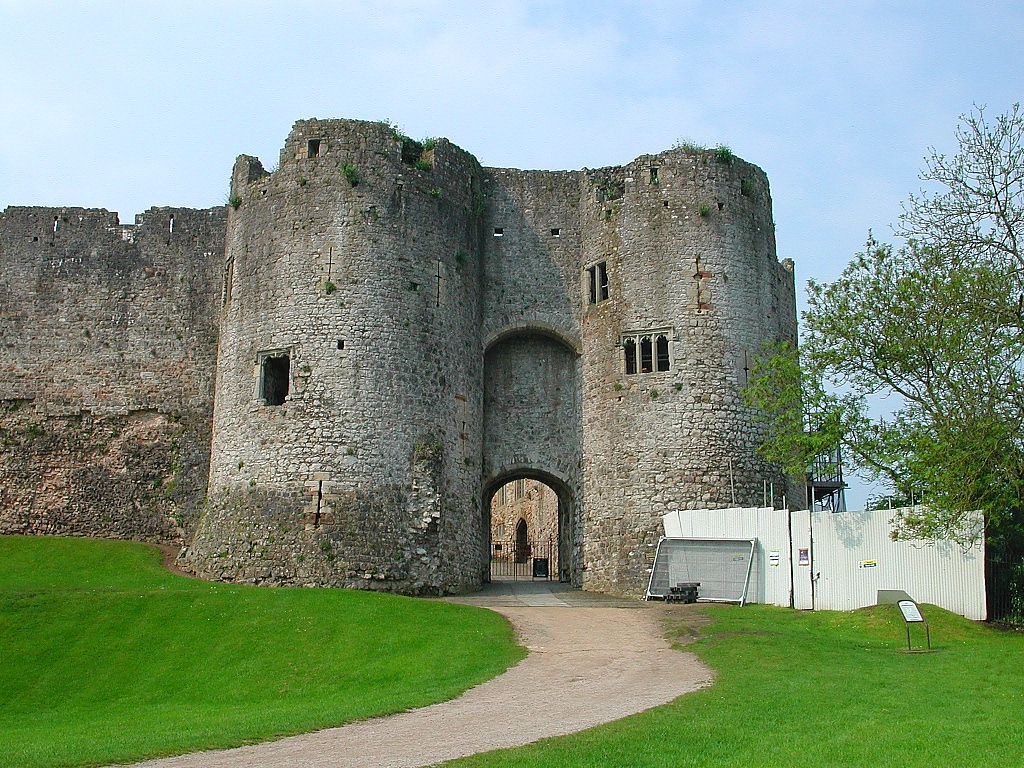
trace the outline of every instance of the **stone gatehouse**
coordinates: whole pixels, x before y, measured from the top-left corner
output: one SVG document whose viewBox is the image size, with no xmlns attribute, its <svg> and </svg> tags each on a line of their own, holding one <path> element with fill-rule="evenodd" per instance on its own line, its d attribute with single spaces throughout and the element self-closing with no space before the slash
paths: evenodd
<svg viewBox="0 0 1024 768">
<path fill-rule="evenodd" d="M 471 590 L 488 578 L 491 498 L 503 484 L 523 477 L 544 482 L 556 495 L 559 575 L 584 589 L 641 594 L 667 510 L 760 504 L 764 483 L 786 481 L 754 451 L 761 436 L 738 394 L 764 341 L 796 340 L 793 263 L 777 261 L 768 182 L 761 170 L 724 152 L 676 148 L 617 167 L 552 172 L 486 168 L 447 139 L 416 143 L 384 124 L 347 120 L 306 120 L 295 123 L 272 173 L 253 157 L 239 156 L 232 174 L 229 204 L 207 210 L 152 208 L 127 226 L 105 210 L 8 207 L 0 216 L 0 438 L 0 531 L 114 536 L 182 544 L 182 562 L 206 578 L 277 584 L 336 585 L 424 594 Z"/>
</svg>

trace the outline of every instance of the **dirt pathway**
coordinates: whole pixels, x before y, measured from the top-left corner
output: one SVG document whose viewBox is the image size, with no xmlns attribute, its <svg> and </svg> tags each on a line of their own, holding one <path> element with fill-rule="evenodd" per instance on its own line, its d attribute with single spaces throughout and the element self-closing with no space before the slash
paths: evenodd
<svg viewBox="0 0 1024 768">
<path fill-rule="evenodd" d="M 199 753 L 138 764 L 150 768 L 391 768 L 425 766 L 462 756 L 529 743 L 542 738 L 575 732 L 671 701 L 678 696 L 710 684 L 713 673 L 692 655 L 671 649 L 662 636 L 659 610 L 636 603 L 604 602 L 574 593 L 561 594 L 545 590 L 518 593 L 513 592 L 460 601 L 488 605 L 510 619 L 530 652 L 527 658 L 505 673 L 470 690 L 457 699 L 381 719 L 369 720 L 272 742 L 223 751 Z"/>
</svg>

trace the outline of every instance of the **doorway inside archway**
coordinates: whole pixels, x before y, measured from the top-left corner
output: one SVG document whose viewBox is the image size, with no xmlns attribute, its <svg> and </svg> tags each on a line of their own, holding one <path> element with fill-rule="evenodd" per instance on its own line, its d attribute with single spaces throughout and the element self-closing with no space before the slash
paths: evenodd
<svg viewBox="0 0 1024 768">
<path fill-rule="evenodd" d="M 559 497 L 552 488 L 540 480 L 522 477 L 507 482 L 496 489 L 489 500 L 490 536 L 490 580 L 509 580 L 532 579 L 558 580 L 561 574 L 560 541 L 562 507 Z"/>
</svg>

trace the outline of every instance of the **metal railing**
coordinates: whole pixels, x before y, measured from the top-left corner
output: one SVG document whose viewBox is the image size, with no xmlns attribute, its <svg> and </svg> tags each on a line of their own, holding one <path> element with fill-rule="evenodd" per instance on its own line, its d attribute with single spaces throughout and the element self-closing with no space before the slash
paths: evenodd
<svg viewBox="0 0 1024 768">
<path fill-rule="evenodd" d="M 1013 557 L 1013 552 L 1010 559 L 988 559 L 986 563 L 986 583 L 988 618 L 991 621 L 1024 626 L 1024 556 Z"/>
<path fill-rule="evenodd" d="M 557 542 L 546 540 L 517 541 L 513 540 L 493 540 L 490 545 L 490 578 L 499 580 L 538 579 L 550 580 L 558 578 L 558 557 Z"/>
</svg>

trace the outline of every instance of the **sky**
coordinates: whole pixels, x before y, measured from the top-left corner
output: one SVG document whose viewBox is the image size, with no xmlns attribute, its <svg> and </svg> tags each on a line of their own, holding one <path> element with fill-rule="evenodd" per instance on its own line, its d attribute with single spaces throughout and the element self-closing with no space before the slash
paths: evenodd
<svg viewBox="0 0 1024 768">
<path fill-rule="evenodd" d="M 31 2 L 0 0 L 0 205 L 93 206 L 119 212 L 123 223 L 152 206 L 210 207 L 226 202 L 231 166 L 237 154 L 253 154 L 273 167 L 293 121 L 310 117 L 391 120 L 413 137 L 443 136 L 475 155 L 484 166 L 559 169 L 620 165 L 685 140 L 712 146 L 722 144 L 765 170 L 772 185 L 778 256 L 795 260 L 798 283 L 833 280 L 863 245 L 869 230 L 889 241 L 903 200 L 921 187 L 917 177 L 928 151 L 953 152 L 959 115 L 984 105 L 993 116 L 1021 100 L 1024 78 L 1024 2 L 867 2 L 696 0 L 607 1 L 447 0 L 180 2 Z"/>
</svg>

